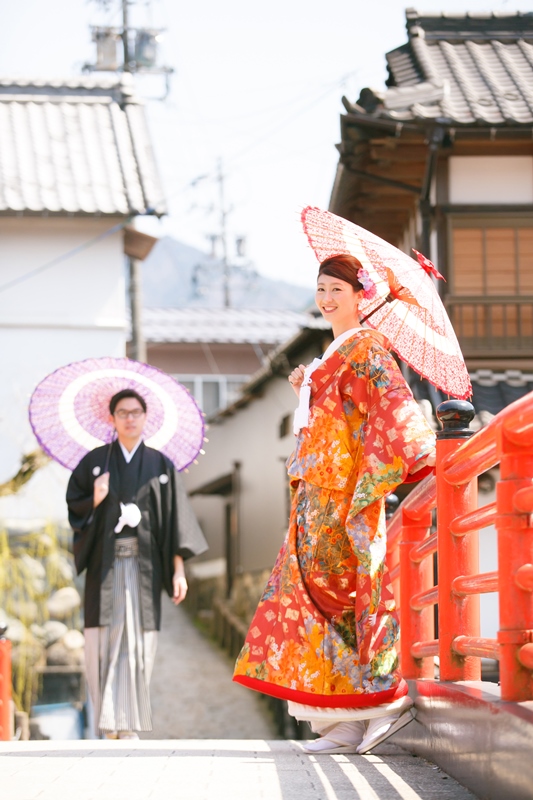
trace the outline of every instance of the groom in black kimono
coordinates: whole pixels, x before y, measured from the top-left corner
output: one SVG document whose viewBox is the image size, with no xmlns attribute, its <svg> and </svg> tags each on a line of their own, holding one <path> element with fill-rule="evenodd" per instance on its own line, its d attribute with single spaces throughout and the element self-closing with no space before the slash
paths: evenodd
<svg viewBox="0 0 533 800">
<path fill-rule="evenodd" d="M 161 593 L 164 588 L 177 606 L 188 593 L 183 560 L 206 551 L 207 545 L 189 502 L 179 474 L 170 460 L 160 452 L 144 445 L 142 434 L 148 410 L 144 398 L 131 388 L 114 394 L 109 403 L 110 419 L 118 436 L 112 444 L 98 447 L 85 456 L 72 473 L 67 492 L 70 523 L 74 531 L 74 556 L 78 574 L 86 570 L 85 597 L 85 622 L 87 678 L 98 730 L 108 738 L 137 738 L 136 730 L 152 730 L 148 688 L 155 652 L 156 634 L 161 622 Z"/>
</svg>

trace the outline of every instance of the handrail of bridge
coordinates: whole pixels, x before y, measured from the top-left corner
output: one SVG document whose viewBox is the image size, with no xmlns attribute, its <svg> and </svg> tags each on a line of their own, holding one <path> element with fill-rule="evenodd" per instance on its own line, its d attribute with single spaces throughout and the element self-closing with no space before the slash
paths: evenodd
<svg viewBox="0 0 533 800">
<path fill-rule="evenodd" d="M 434 656 L 439 656 L 441 681 L 479 680 L 481 676 L 481 657 L 499 660 L 502 700 L 519 702 L 533 699 L 533 392 L 505 408 L 486 427 L 474 434 L 468 427 L 474 416 L 474 407 L 466 401 L 449 400 L 440 405 L 436 413 L 443 427 L 437 435 L 437 455 L 435 475 L 425 479 L 406 498 L 389 521 L 387 531 L 388 564 L 396 596 L 399 600 L 401 640 L 400 645 L 402 672 L 405 678 L 434 678 Z M 499 595 L 499 628 L 496 640 L 480 637 L 479 594 L 498 591 Z M 478 531 L 492 524 L 496 526 L 498 541 L 498 570 L 479 575 Z M 477 476 L 499 464 L 501 473 L 496 488 L 496 503 L 477 508 Z M 437 553 L 438 579 L 434 586 L 433 553 Z M 434 605 L 438 607 L 438 640 L 434 631 Z M 437 509 L 437 532 L 432 534 L 432 512 Z"/>
<path fill-rule="evenodd" d="M 4 637 L 7 627 L 2 619 L 0 622 L 0 741 L 8 741 L 11 737 L 11 726 L 10 722 L 11 706 L 11 642 Z"/>
</svg>

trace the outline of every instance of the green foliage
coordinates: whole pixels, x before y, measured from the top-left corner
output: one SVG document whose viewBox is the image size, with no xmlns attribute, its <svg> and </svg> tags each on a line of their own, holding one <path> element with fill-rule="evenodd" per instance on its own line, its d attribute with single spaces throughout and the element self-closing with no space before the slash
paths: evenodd
<svg viewBox="0 0 533 800">
<path fill-rule="evenodd" d="M 28 712 L 39 690 L 40 667 L 45 666 L 45 633 L 42 627 L 49 619 L 47 602 L 51 594 L 66 586 L 73 586 L 74 573 L 72 557 L 68 550 L 67 537 L 49 525 L 45 530 L 24 534 L 9 534 L 4 530 L 0 530 L 0 614 L 5 616 L 9 625 L 7 635 L 12 642 L 13 698 L 17 708 Z M 80 612 L 78 608 L 63 620 L 70 628 L 80 628 Z"/>
</svg>

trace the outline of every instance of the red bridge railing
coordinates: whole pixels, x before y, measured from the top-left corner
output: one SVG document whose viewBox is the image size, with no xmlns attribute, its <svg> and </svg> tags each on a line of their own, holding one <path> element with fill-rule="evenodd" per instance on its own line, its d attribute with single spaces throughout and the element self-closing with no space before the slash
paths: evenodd
<svg viewBox="0 0 533 800">
<path fill-rule="evenodd" d="M 11 658 L 11 642 L 3 636 L 6 629 L 1 620 L 0 623 L 0 741 L 8 741 L 11 737 Z"/>
<path fill-rule="evenodd" d="M 420 483 L 403 502 L 388 523 L 388 562 L 400 608 L 402 673 L 407 678 L 434 678 L 434 656 L 439 655 L 441 681 L 480 680 L 481 657 L 496 659 L 500 664 L 501 698 L 506 701 L 533 701 L 533 392 L 506 408 L 486 427 L 473 435 L 468 426 L 474 415 L 474 408 L 468 402 L 451 400 L 440 405 L 437 414 L 443 426 L 438 435 L 436 475 Z M 479 594 L 487 592 L 499 592 L 499 629 L 496 640 L 480 637 Z M 498 539 L 498 570 L 479 574 L 478 532 L 494 523 Z M 499 464 L 500 470 L 495 503 L 478 509 L 477 476 Z M 434 604 L 438 604 L 438 640 L 434 630 Z M 434 586 L 433 556 L 437 552 L 438 580 Z M 432 513 L 437 509 L 437 531 L 432 533 Z"/>
</svg>

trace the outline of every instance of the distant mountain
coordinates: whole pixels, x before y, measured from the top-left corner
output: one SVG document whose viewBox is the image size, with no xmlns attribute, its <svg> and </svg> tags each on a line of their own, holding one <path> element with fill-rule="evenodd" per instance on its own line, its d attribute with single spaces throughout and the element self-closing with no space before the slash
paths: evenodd
<svg viewBox="0 0 533 800">
<path fill-rule="evenodd" d="M 221 263 L 195 248 L 182 243 L 170 237 L 163 237 L 157 243 L 148 257 L 143 263 L 143 305 L 148 308 L 222 308 L 224 304 L 224 283 Z M 313 291 L 304 287 L 277 280 L 267 278 L 254 271 L 243 266 L 231 266 L 229 288 L 231 307 L 239 309 L 284 309 L 296 311 L 304 310 L 313 300 Z"/>
</svg>

